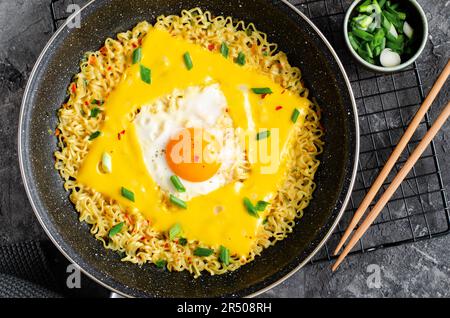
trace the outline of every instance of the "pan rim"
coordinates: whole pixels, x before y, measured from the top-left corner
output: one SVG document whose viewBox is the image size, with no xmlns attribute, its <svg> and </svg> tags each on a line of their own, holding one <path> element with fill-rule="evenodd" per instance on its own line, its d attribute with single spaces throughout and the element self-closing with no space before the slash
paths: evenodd
<svg viewBox="0 0 450 318">
<path fill-rule="evenodd" d="M 311 259 L 323 246 L 333 232 L 340 220 L 345 210 L 351 195 L 354 185 L 356 177 L 359 159 L 360 139 L 359 117 L 354 96 L 348 76 L 337 54 L 329 42 L 319 29 L 309 18 L 293 5 L 286 0 L 279 0 L 285 5 L 301 17 L 315 32 L 327 47 L 334 59 L 343 77 L 347 87 L 353 110 L 355 139 L 355 147 L 353 155 L 353 165 L 347 192 L 341 206 L 339 213 L 337 214 L 333 223 L 315 248 L 303 261 L 282 277 L 278 279 L 274 282 L 244 297 L 252 298 L 273 288 L 286 280 L 308 263 Z M 18 156 L 21 175 L 25 190 L 29 201 L 35 215 L 47 236 L 57 248 L 71 263 L 75 265 L 88 277 L 111 291 L 124 297 L 134 297 L 109 285 L 93 275 L 77 263 L 62 247 L 57 241 L 41 217 L 37 206 L 31 193 L 31 188 L 26 176 L 22 145 L 23 139 L 22 133 L 23 129 L 23 121 L 25 113 L 25 105 L 27 100 L 31 85 L 35 78 L 37 70 L 47 51 L 59 35 L 67 26 L 74 17 L 78 15 L 89 6 L 95 2 L 95 0 L 91 0 L 76 12 L 69 16 L 66 20 L 56 31 L 48 41 L 44 47 L 35 63 L 31 72 L 25 88 L 21 104 L 18 129 Z"/>
</svg>

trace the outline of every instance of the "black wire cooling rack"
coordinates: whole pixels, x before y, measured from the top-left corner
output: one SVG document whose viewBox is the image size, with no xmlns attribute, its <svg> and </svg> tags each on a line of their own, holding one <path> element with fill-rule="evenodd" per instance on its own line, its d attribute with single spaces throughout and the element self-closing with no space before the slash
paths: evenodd
<svg viewBox="0 0 450 318">
<path fill-rule="evenodd" d="M 345 67 L 353 88 L 359 113 L 361 145 L 360 158 L 357 177 L 349 204 L 340 223 L 326 244 L 311 262 L 331 260 L 332 248 L 336 246 L 358 206 L 401 137 L 424 98 L 423 88 L 418 69 L 416 64 L 394 74 L 386 75 L 375 74 L 356 65 L 346 50 L 342 34 L 342 25 L 346 9 L 351 4 L 352 0 L 290 0 L 290 2 L 309 17 L 319 28 L 335 49 Z M 354 248 L 351 253 L 363 253 L 386 247 L 400 245 L 406 243 L 429 239 L 450 233 L 450 212 L 434 142 L 432 142 L 370 229 Z M 384 185 L 385 189 L 429 128 L 431 119 L 427 114 Z M 70 4 L 84 5 L 88 0 L 51 0 L 51 8 L 54 30 L 72 13 L 68 9 Z"/>
</svg>

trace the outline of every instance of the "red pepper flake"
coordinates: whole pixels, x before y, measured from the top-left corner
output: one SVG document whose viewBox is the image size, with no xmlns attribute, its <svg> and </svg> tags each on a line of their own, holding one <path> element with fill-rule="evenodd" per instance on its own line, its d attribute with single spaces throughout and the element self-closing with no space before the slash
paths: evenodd
<svg viewBox="0 0 450 318">
<path fill-rule="evenodd" d="M 276 106 L 275 110 L 277 111 L 282 109 L 284 107 L 280 106 Z"/>
<path fill-rule="evenodd" d="M 107 50 L 106 46 L 104 46 L 99 50 L 102 55 L 106 55 L 107 54 Z"/>
<path fill-rule="evenodd" d="M 208 49 L 209 51 L 213 51 L 215 47 L 216 46 L 212 43 L 208 45 Z"/>
<path fill-rule="evenodd" d="M 75 93 L 76 91 L 76 84 L 74 83 L 71 84 L 71 89 L 72 93 Z"/>
<path fill-rule="evenodd" d="M 264 99 L 267 95 L 268 94 L 261 94 L 261 99 Z"/>
<path fill-rule="evenodd" d="M 89 106 L 89 102 L 87 101 L 86 101 L 83 103 L 87 106 Z"/>
<path fill-rule="evenodd" d="M 125 130 L 122 130 L 122 131 L 118 133 L 118 140 L 121 140 L 121 136 L 125 134 Z"/>
<path fill-rule="evenodd" d="M 112 67 L 110 66 L 106 69 L 109 71 L 113 70 L 112 69 Z"/>
<path fill-rule="evenodd" d="M 128 214 L 125 214 L 125 217 L 130 224 L 133 224 L 133 220 L 131 218 Z"/>
<path fill-rule="evenodd" d="M 142 45 L 142 38 L 139 38 L 138 40 L 138 44 L 141 45 Z"/>
<path fill-rule="evenodd" d="M 91 65 L 95 65 L 96 61 L 96 60 L 95 56 L 90 56 L 89 59 L 89 64 Z"/>
<path fill-rule="evenodd" d="M 58 128 L 55 130 L 55 136 L 59 136 L 61 132 Z"/>
</svg>

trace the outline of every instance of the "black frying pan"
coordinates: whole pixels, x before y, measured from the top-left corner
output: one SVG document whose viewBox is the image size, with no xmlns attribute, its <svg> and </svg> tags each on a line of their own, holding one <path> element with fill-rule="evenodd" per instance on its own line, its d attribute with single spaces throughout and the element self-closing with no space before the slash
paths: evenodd
<svg viewBox="0 0 450 318">
<path fill-rule="evenodd" d="M 355 176 L 359 141 L 357 116 L 355 104 L 348 79 L 342 66 L 332 48 L 314 25 L 303 15 L 285 1 L 245 0 L 211 0 L 207 1 L 191 0 L 98 0 L 90 2 L 81 12 L 81 29 L 69 29 L 65 24 L 60 28 L 45 47 L 32 72 L 24 95 L 19 126 L 19 157 L 23 180 L 34 211 L 48 235 L 65 256 L 74 263 L 78 264 L 85 273 L 102 284 L 121 294 L 131 296 L 174 297 L 253 296 L 284 280 L 306 263 L 323 244 L 338 221 L 348 200 Z M 79 222 L 77 213 L 68 198 L 68 193 L 63 190 L 63 181 L 55 169 L 53 153 L 57 146 L 56 138 L 47 132 L 57 126 L 56 111 L 64 101 L 66 89 L 73 75 L 78 72 L 78 64 L 84 52 L 98 49 L 107 37 L 114 37 L 117 33 L 130 29 L 142 19 L 153 23 L 158 15 L 177 14 L 183 9 L 188 9 L 198 6 L 217 15 L 232 16 L 255 24 L 257 28 L 267 33 L 270 41 L 278 43 L 281 50 L 287 53 L 291 64 L 301 68 L 306 85 L 317 99 L 323 110 L 323 124 L 326 130 L 325 150 L 321 158 L 322 162 L 316 177 L 318 187 L 314 194 L 314 199 L 288 238 L 267 249 L 254 261 L 231 273 L 213 276 L 206 274 L 195 280 L 188 272 L 172 272 L 158 270 L 155 266 L 140 266 L 120 261 L 120 254 L 107 250 L 90 234 L 88 225 Z"/>
</svg>

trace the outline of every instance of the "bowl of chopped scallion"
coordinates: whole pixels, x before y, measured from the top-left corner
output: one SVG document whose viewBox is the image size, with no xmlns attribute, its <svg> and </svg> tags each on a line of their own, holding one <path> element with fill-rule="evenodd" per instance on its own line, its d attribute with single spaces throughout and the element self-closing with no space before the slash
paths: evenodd
<svg viewBox="0 0 450 318">
<path fill-rule="evenodd" d="M 349 8 L 344 19 L 344 38 L 350 52 L 359 63 L 370 70 L 387 73 L 400 70 L 412 64 L 422 52 L 426 44 L 428 33 L 428 25 L 425 13 L 416 0 L 355 0 Z"/>
</svg>

